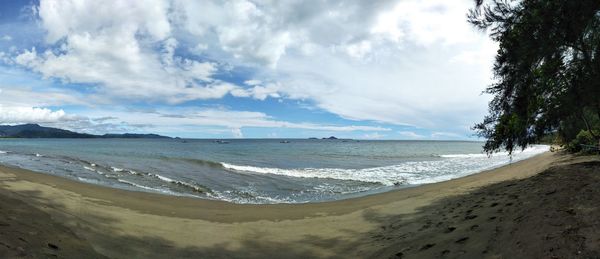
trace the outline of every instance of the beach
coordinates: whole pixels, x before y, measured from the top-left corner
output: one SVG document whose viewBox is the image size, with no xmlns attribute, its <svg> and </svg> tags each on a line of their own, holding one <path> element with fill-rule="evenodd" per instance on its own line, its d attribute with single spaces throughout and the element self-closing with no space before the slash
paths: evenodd
<svg viewBox="0 0 600 259">
<path fill-rule="evenodd" d="M 414 257 L 464 256 L 473 257 L 505 257 L 507 251 L 501 249 L 503 244 L 513 242 L 504 232 L 519 214 L 509 210 L 518 207 L 526 222 L 536 220 L 528 206 L 539 205 L 539 197 L 530 195 L 525 190 L 538 188 L 548 198 L 561 204 L 568 215 L 579 215 L 580 210 L 594 213 L 594 208 L 570 208 L 557 187 L 564 176 L 552 168 L 578 166 L 581 161 L 595 160 L 589 157 L 579 158 L 547 152 L 540 155 L 502 167 L 457 179 L 357 198 L 328 202 L 300 204 L 236 204 L 220 201 L 121 190 L 78 182 L 63 178 L 10 167 L 0 167 L 0 190 L 2 213 L 0 217 L 0 257 L 45 257 L 54 255 L 65 258 L 81 257 L 102 258 L 229 257 L 249 258 L 264 257 L 306 258 L 311 257 Z M 598 240 L 589 240 L 588 247 L 598 250 Z M 553 180 L 543 176 L 553 172 L 559 175 Z M 573 252 L 571 248 L 562 246 L 562 252 Z M 527 255 L 528 250 L 521 253 L 517 250 L 514 255 Z M 579 179 L 573 183 L 582 183 Z"/>
</svg>

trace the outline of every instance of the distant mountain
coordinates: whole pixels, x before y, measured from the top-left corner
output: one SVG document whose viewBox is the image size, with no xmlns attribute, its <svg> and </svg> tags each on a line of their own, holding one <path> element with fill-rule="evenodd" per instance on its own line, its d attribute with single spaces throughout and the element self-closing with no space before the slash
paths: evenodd
<svg viewBox="0 0 600 259">
<path fill-rule="evenodd" d="M 0 137 L 27 138 L 92 138 L 96 137 L 95 135 L 78 133 L 66 130 L 54 128 L 47 127 L 43 127 L 37 124 L 22 124 L 24 125 L 6 126 L 4 125 L 0 126 Z"/>
<path fill-rule="evenodd" d="M 22 125 L 9 126 L 7 125 L 0 125 L 0 137 L 5 138 L 156 138 L 169 138 L 169 137 L 153 134 L 134 134 L 130 133 L 120 134 L 114 134 L 96 135 L 83 133 L 79 133 L 67 130 L 49 127 L 44 127 L 37 124 L 24 124 Z"/>
</svg>

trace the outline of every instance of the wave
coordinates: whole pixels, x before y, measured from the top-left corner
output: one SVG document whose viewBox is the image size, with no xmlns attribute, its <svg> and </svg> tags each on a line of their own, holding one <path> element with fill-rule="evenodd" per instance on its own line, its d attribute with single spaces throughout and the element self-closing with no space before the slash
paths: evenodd
<svg viewBox="0 0 600 259">
<path fill-rule="evenodd" d="M 221 191 L 214 191 L 210 193 L 207 193 L 207 197 L 211 199 L 220 200 L 240 204 L 271 204 L 294 203 L 301 203 L 294 200 L 289 197 L 280 197 L 278 196 L 274 197 L 267 195 L 263 195 L 259 194 L 256 190 L 252 189 L 248 189 L 244 190 L 228 190 L 220 192 Z"/>
<path fill-rule="evenodd" d="M 109 175 L 100 171 L 95 168 L 101 167 L 94 163 L 85 162 L 91 166 L 84 165 L 83 168 L 90 171 L 97 173 L 106 177 L 115 179 L 120 182 L 125 183 L 137 187 L 148 190 L 159 191 L 163 189 L 159 189 L 138 184 L 130 181 L 124 180 L 117 177 L 125 175 L 122 173 L 127 173 L 131 175 L 140 176 L 149 176 L 160 180 L 161 181 L 165 182 L 189 189 L 193 192 L 200 193 L 208 193 L 212 191 L 209 188 L 195 184 L 182 181 L 175 180 L 171 178 L 158 174 L 148 173 L 141 173 L 133 170 L 110 166 L 105 169 L 111 168 L 109 169 L 114 173 L 118 173 L 115 175 Z"/>
<path fill-rule="evenodd" d="M 99 166 L 97 164 L 84 161 L 91 166 L 83 165 L 83 169 L 94 172 L 107 178 L 110 178 L 126 184 L 146 190 L 155 191 L 177 195 L 185 195 L 185 194 L 159 188 L 156 188 L 143 185 L 127 180 L 120 178 L 126 176 L 127 174 L 144 177 L 144 176 L 148 176 L 159 180 L 165 182 L 186 188 L 196 193 L 210 193 L 211 191 L 209 188 L 191 183 L 175 180 L 168 177 L 157 174 L 147 173 L 141 173 L 133 170 L 115 167 L 111 166 L 107 167 Z M 96 168 L 110 169 L 108 174 L 96 169 Z"/>
<path fill-rule="evenodd" d="M 377 183 L 390 186 L 409 183 L 410 173 L 415 173 L 419 170 L 414 169 L 423 166 L 416 165 L 412 165 L 408 163 L 401 165 L 360 169 L 321 168 L 284 169 L 280 168 L 257 167 L 251 166 L 244 166 L 222 163 L 224 168 L 240 172 L 244 172 L 279 175 L 301 178 L 319 178 L 340 180 L 357 181 L 372 183 Z"/>
<path fill-rule="evenodd" d="M 84 169 L 95 172 L 97 171 L 93 168 L 87 166 L 83 166 Z"/>
<path fill-rule="evenodd" d="M 118 173 L 127 173 L 133 175 L 139 176 L 143 176 L 144 174 L 145 173 L 140 173 L 136 171 L 127 169 L 120 168 L 114 167 L 111 166 L 110 168 L 113 172 Z M 94 163 L 90 164 L 94 167 L 96 167 L 96 164 L 92 164 Z"/>
<path fill-rule="evenodd" d="M 4 151 L 0 150 L 0 154 L 7 154 L 8 152 L 9 151 Z"/>
<path fill-rule="evenodd" d="M 82 177 L 77 177 L 78 180 L 84 182 L 94 184 L 98 184 L 101 182 L 95 179 L 93 179 Z"/>
<path fill-rule="evenodd" d="M 358 181 L 372 183 L 376 183 L 388 186 L 401 185 L 412 185 L 439 182 L 456 178 L 486 170 L 507 164 L 513 161 L 518 161 L 547 151 L 549 146 L 536 146 L 522 152 L 514 153 L 512 159 L 507 156 L 497 155 L 488 157 L 486 154 L 466 154 L 446 155 L 447 159 L 427 161 L 414 161 L 404 162 L 396 165 L 359 169 L 323 168 L 307 168 L 291 169 L 238 165 L 226 163 L 221 163 L 225 169 L 236 172 L 262 174 L 268 174 L 302 178 L 320 178 L 340 180 Z"/>
<path fill-rule="evenodd" d="M 117 181 L 139 188 L 143 189 L 157 192 L 166 193 L 174 195 L 177 194 L 168 190 L 157 188 L 150 187 L 139 184 L 129 181 L 121 179 L 117 179 Z"/>
<path fill-rule="evenodd" d="M 482 158 L 500 156 L 509 156 L 509 152 L 505 151 L 503 152 L 498 152 L 490 154 L 482 153 L 455 154 L 452 154 L 438 155 L 438 157 L 447 158 Z M 526 148 L 527 149 L 521 151 L 513 152 L 513 156 L 515 156 L 530 153 L 535 153 L 535 154 L 547 151 L 549 150 L 549 146 L 543 145 L 536 145 Z"/>
<path fill-rule="evenodd" d="M 147 174 L 154 177 L 155 177 L 160 180 L 169 183 L 174 184 L 191 189 L 193 191 L 199 193 L 208 193 L 212 191 L 208 188 L 203 186 L 200 186 L 195 184 L 182 181 L 175 180 L 158 174 Z"/>
<path fill-rule="evenodd" d="M 439 155 L 439 157 L 446 158 L 481 158 L 488 157 L 488 155 L 486 154 L 450 154 L 446 155 Z"/>
<path fill-rule="evenodd" d="M 200 159 L 192 158 L 181 158 L 171 157 L 161 156 L 160 159 L 163 160 L 171 162 L 173 161 L 180 162 L 182 161 L 188 163 L 193 164 L 210 167 L 217 168 L 222 168 L 222 167 L 221 163 L 213 161 Z"/>
</svg>

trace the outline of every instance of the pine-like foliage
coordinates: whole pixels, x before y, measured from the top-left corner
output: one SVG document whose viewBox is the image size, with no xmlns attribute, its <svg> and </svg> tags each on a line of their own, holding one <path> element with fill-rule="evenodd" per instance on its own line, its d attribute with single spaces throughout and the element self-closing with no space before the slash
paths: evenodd
<svg viewBox="0 0 600 259">
<path fill-rule="evenodd" d="M 468 21 L 476 27 L 489 32 L 491 38 L 499 43 L 499 47 L 494 66 L 494 83 L 487 88 L 485 92 L 494 95 L 489 105 L 489 113 L 482 122 L 473 126 L 479 136 L 486 138 L 485 151 L 490 152 L 505 148 L 511 152 L 517 147 L 524 148 L 550 133 L 557 133 L 567 142 L 573 140 L 582 129 L 591 133 L 597 142 L 599 138 L 600 98 L 600 0 L 525 0 L 519 1 L 497 0 L 475 0 L 475 7 L 468 13 Z"/>
</svg>

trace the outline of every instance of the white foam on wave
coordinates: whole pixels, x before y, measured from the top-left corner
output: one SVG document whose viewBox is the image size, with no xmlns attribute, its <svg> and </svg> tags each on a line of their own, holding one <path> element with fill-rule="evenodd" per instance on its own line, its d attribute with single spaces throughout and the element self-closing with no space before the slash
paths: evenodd
<svg viewBox="0 0 600 259">
<path fill-rule="evenodd" d="M 0 150 L 0 154 L 7 154 L 8 152 L 9 151 L 4 151 Z"/>
<path fill-rule="evenodd" d="M 505 157 L 510 154 L 506 151 L 502 152 L 498 152 L 490 154 L 483 153 L 459 154 L 451 154 L 439 155 L 439 157 L 446 158 L 476 158 L 499 157 Z M 525 150 L 513 152 L 513 156 L 519 156 L 525 154 L 532 154 L 530 153 L 536 154 L 548 151 L 550 146 L 542 145 L 535 145 L 527 148 Z"/>
<path fill-rule="evenodd" d="M 358 181 L 374 183 L 378 183 L 389 186 L 400 184 L 422 184 L 438 182 L 453 179 L 504 165 L 508 163 L 525 159 L 549 150 L 549 146 L 537 145 L 520 152 L 513 153 L 512 159 L 506 154 L 497 154 L 489 157 L 484 154 L 459 154 L 442 157 L 443 159 L 427 161 L 414 161 L 406 162 L 396 165 L 361 169 L 315 168 L 287 169 L 250 166 L 222 163 L 223 167 L 232 171 L 263 174 L 270 174 L 304 178 L 326 178 L 330 179 Z"/>
<path fill-rule="evenodd" d="M 121 179 L 117 179 L 117 181 L 139 188 L 152 191 L 166 193 L 174 195 L 178 194 L 168 190 L 157 188 L 150 187 L 139 184 L 129 181 Z"/>
<path fill-rule="evenodd" d="M 153 176 L 161 180 L 162 181 L 174 184 L 176 184 L 190 188 L 196 191 L 197 192 L 202 192 L 200 193 L 206 192 L 206 190 L 194 184 L 183 181 L 180 181 L 176 180 L 157 174 L 150 174 L 148 175 Z"/>
<path fill-rule="evenodd" d="M 157 174 L 150 174 L 150 175 L 155 177 L 165 182 L 172 183 L 178 182 L 177 181 L 167 177 Z"/>
<path fill-rule="evenodd" d="M 439 155 L 439 157 L 446 158 L 484 158 L 489 156 L 486 154 L 449 154 L 447 155 Z"/>
<path fill-rule="evenodd" d="M 99 170 L 96 170 L 94 166 L 94 168 L 90 167 L 84 165 L 83 168 L 86 170 L 94 172 L 100 175 L 104 176 L 108 178 L 114 178 L 116 177 L 106 175 L 106 173 Z M 95 167 L 95 164 L 94 165 Z"/>
<path fill-rule="evenodd" d="M 83 182 L 95 184 L 99 184 L 100 182 L 98 180 L 94 179 L 87 178 L 81 177 L 77 177 L 78 180 Z"/>
<path fill-rule="evenodd" d="M 112 171 L 116 172 L 120 172 L 124 170 L 125 169 L 115 167 L 111 167 Z"/>
<path fill-rule="evenodd" d="M 143 175 L 143 174 L 133 170 L 126 170 L 129 174 L 139 176 Z"/>
<path fill-rule="evenodd" d="M 241 190 L 227 190 L 222 192 L 218 191 L 213 191 L 209 193 L 206 193 L 206 196 L 211 199 L 220 200 L 240 204 L 271 204 L 294 203 L 302 203 L 294 200 L 288 197 L 284 198 L 277 197 L 273 197 L 266 195 L 262 195 L 251 189 Z"/>
</svg>

